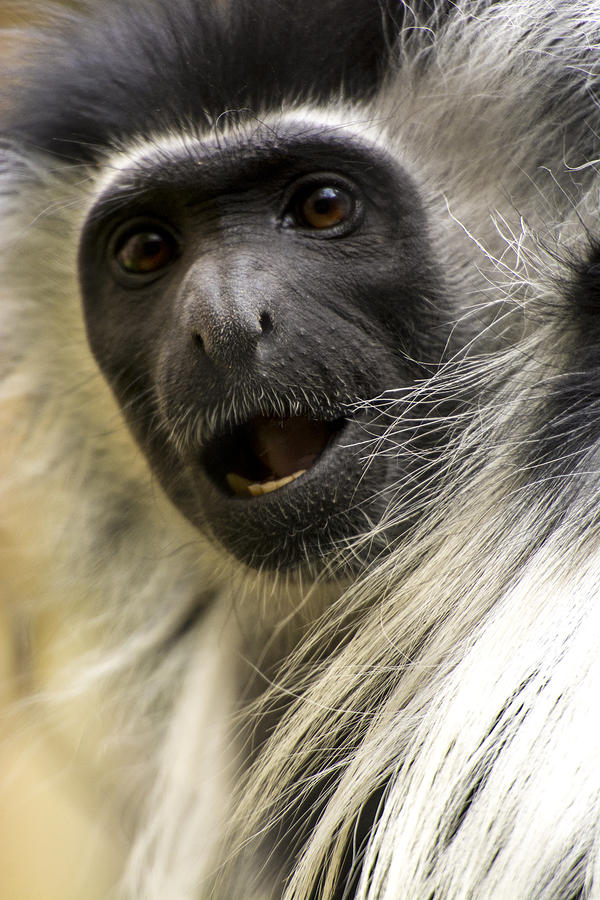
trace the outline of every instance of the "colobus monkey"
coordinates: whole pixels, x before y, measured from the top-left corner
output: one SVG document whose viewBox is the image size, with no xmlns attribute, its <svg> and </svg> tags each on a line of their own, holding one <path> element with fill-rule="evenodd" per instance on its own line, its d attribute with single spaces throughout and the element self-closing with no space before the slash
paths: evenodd
<svg viewBox="0 0 600 900">
<path fill-rule="evenodd" d="M 22 624 L 54 610 L 62 633 L 86 648 L 70 692 L 98 691 L 112 722 L 99 742 L 116 804 L 127 809 L 132 845 L 120 890 L 128 900 L 443 900 L 469 898 L 560 900 L 600 896 L 600 567 L 598 537 L 600 363 L 599 84 L 600 3 L 595 0 L 352 0 L 171 0 L 132 0 L 49 11 L 45 22 L 21 35 L 23 61 L 1 100 L 1 397 L 17 447 L 1 483 L 5 529 L 23 543 L 23 584 L 10 580 L 10 608 Z"/>
</svg>

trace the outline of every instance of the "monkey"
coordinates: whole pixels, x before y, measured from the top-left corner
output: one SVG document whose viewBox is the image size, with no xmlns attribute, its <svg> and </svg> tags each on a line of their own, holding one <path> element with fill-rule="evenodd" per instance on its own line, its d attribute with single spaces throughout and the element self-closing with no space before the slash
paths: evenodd
<svg viewBox="0 0 600 900">
<path fill-rule="evenodd" d="M 35 618 L 53 611 L 73 661 L 64 695 L 96 696 L 109 721 L 104 738 L 89 737 L 93 765 L 109 769 L 111 804 L 126 817 L 129 847 L 119 890 L 124 898 L 184 900 L 390 900 L 467 897 L 565 899 L 598 895 L 599 740 L 595 723 L 598 624 L 596 295 L 598 291 L 598 4 L 593 0 L 415 0 L 306 1 L 133 0 L 55 8 L 21 35 L 20 65 L 5 78 L 0 130 L 2 400 L 16 447 L 1 481 L 6 531 L 22 544 L 23 578 L 7 582 L 9 612 L 29 636 L 22 662 L 35 696 Z"/>
</svg>

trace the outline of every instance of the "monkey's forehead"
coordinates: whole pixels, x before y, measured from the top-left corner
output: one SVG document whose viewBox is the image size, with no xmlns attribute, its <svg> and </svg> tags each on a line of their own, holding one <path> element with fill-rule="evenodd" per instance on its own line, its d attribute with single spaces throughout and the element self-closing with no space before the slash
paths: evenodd
<svg viewBox="0 0 600 900">
<path fill-rule="evenodd" d="M 103 162 L 101 175 L 96 184 L 96 193 L 100 195 L 128 176 L 141 176 L 162 169 L 168 174 L 176 164 L 191 167 L 199 175 L 202 166 L 219 164 L 235 167 L 249 166 L 255 161 L 259 166 L 264 157 L 283 158 L 286 154 L 301 151 L 321 155 L 327 150 L 334 156 L 367 155 L 372 165 L 374 157 L 390 158 L 382 128 L 361 108 L 333 110 L 298 107 L 286 114 L 258 116 L 246 110 L 230 110 L 219 117 L 212 128 L 199 129 L 193 128 L 181 131 L 158 131 L 148 136 L 137 136 L 109 153 Z"/>
</svg>

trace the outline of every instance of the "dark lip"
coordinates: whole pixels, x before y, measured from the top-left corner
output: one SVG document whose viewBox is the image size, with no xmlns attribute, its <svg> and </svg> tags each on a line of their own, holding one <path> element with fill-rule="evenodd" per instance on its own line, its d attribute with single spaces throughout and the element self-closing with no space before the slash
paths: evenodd
<svg viewBox="0 0 600 900">
<path fill-rule="evenodd" d="M 349 416 L 345 414 L 323 416 L 307 410 L 302 417 L 317 422 L 321 422 L 330 427 L 330 435 L 315 459 L 303 475 L 272 491 L 258 496 L 245 496 L 236 494 L 228 485 L 226 475 L 240 466 L 239 461 L 246 449 L 239 444 L 245 440 L 244 432 L 251 424 L 253 417 L 213 435 L 200 454 L 200 465 L 206 476 L 223 500 L 246 504 L 267 503 L 275 497 L 305 485 L 316 476 L 340 443 L 350 424 Z M 261 471 L 259 462 L 249 460 L 247 464 L 246 477 L 257 482 L 272 480 L 266 471 Z M 284 420 L 289 417 L 271 414 L 273 418 L 280 418 Z"/>
</svg>

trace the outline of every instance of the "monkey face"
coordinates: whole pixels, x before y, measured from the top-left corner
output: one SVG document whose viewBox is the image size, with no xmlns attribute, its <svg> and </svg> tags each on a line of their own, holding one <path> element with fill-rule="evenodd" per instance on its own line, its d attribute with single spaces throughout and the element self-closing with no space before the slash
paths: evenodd
<svg viewBox="0 0 600 900">
<path fill-rule="evenodd" d="M 438 311 L 444 307 L 442 279 L 429 245 L 425 214 L 415 186 L 397 163 L 380 150 L 339 133 L 292 123 L 273 129 L 253 124 L 252 131 L 241 127 L 225 138 L 164 144 L 125 159 L 89 214 L 80 249 L 80 277 L 90 346 L 132 430 L 169 496 L 189 519 L 243 561 L 257 567 L 293 566 L 325 560 L 382 517 L 391 486 L 410 476 L 411 456 L 367 461 L 366 439 L 378 430 L 379 397 L 410 386 L 441 358 L 451 325 Z"/>
</svg>

